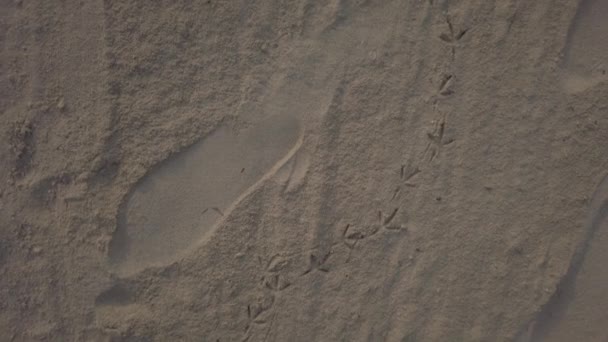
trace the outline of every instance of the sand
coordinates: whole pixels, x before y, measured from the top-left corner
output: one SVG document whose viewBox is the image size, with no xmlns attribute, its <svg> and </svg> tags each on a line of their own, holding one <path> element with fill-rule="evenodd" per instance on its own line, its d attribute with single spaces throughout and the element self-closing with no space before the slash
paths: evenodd
<svg viewBox="0 0 608 342">
<path fill-rule="evenodd" d="M 605 270 L 608 257 L 605 248 L 608 238 L 608 179 L 604 179 L 593 196 L 590 207 L 591 211 L 588 223 L 589 229 L 586 237 L 573 258 L 568 272 L 562 281 L 558 284 L 558 288 L 539 316 L 530 326 L 527 341 L 573 341 L 577 340 L 592 341 L 606 341 L 608 337 L 608 315 L 605 309 L 608 304 L 608 278 Z"/>
<path fill-rule="evenodd" d="M 296 118 L 272 116 L 259 122 L 253 127 L 243 130 L 237 136 L 227 128 L 221 126 L 202 141 L 175 155 L 143 178 L 141 183 L 134 187 L 119 215 L 117 229 L 110 244 L 109 256 L 111 263 L 115 264 L 119 273 L 133 274 L 156 264 L 164 266 L 178 260 L 193 247 L 205 242 L 215 230 L 224 217 L 229 216 L 242 200 L 260 186 L 291 158 L 299 147 L 299 130 Z"/>
<path fill-rule="evenodd" d="M 607 188 L 608 101 L 606 1 L 368 0 L 292 1 L 15 1 L 0 2 L 0 341 L 606 341 L 607 278 L 604 274 Z"/>
</svg>

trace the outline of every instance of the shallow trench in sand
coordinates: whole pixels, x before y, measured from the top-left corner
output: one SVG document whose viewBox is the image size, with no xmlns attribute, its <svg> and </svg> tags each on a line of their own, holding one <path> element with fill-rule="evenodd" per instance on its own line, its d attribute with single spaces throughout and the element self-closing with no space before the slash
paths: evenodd
<svg viewBox="0 0 608 342">
<path fill-rule="evenodd" d="M 564 57 L 562 65 L 562 72 L 564 76 L 564 85 L 567 92 L 574 93 L 583 91 L 601 82 L 608 80 L 608 0 L 583 0 L 571 25 L 566 45 L 564 51 Z"/>
<path fill-rule="evenodd" d="M 253 190 L 267 177 L 275 173 L 295 152 L 299 144 L 300 129 L 296 118 L 287 116 L 274 116 L 257 123 L 252 126 L 236 132 L 222 125 L 201 141 L 162 162 L 148 173 L 130 192 L 119 211 L 117 227 L 110 244 L 109 259 L 111 267 L 122 275 L 132 274 L 151 266 L 161 266 L 172 262 L 183 255 L 191 248 L 204 242 L 241 199 Z"/>
<path fill-rule="evenodd" d="M 566 342 L 577 341 L 600 342 L 608 341 L 608 191 L 608 175 L 601 183 L 592 197 L 585 238 L 573 260 L 566 276 L 560 284 L 556 293 L 539 315 L 531 327 L 530 336 L 519 340 L 527 342 Z"/>
</svg>

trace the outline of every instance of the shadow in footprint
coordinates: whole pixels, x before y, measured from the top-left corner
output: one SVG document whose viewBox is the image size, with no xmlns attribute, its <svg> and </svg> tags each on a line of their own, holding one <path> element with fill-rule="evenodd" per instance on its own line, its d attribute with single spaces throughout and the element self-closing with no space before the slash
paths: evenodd
<svg viewBox="0 0 608 342">
<path fill-rule="evenodd" d="M 130 290 L 122 285 L 114 285 L 114 286 L 103 292 L 98 296 L 96 297 L 95 302 L 96 306 L 111 305 L 122 305 L 131 304 L 133 295 Z"/>
<path fill-rule="evenodd" d="M 608 80 L 608 21 L 606 18 L 608 11 L 608 1 L 604 0 L 582 0 L 575 18 L 571 26 L 566 46 L 564 52 L 564 58 L 562 66 L 564 74 L 564 84 L 567 91 L 573 93 L 582 91 L 600 82 Z"/>
<path fill-rule="evenodd" d="M 130 275 L 151 266 L 161 266 L 173 262 L 191 248 L 206 240 L 210 234 L 241 200 L 267 178 L 277 171 L 293 154 L 298 148 L 300 131 L 297 119 L 289 116 L 273 116 L 236 133 L 226 126 L 217 129 L 200 142 L 164 161 L 145 176 L 128 195 L 119 212 L 118 225 L 110 244 L 109 259 L 111 265 L 120 275 Z"/>
</svg>

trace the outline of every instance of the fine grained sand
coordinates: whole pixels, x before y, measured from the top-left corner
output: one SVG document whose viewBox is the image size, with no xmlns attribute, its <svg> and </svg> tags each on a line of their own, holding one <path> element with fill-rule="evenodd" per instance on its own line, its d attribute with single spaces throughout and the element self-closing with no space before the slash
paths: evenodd
<svg viewBox="0 0 608 342">
<path fill-rule="evenodd" d="M 147 175 L 129 196 L 117 221 L 117 228 L 110 244 L 109 257 L 120 273 L 132 274 L 155 264 L 167 265 L 192 248 L 205 241 L 219 222 L 237 206 L 241 198 L 270 176 L 294 154 L 299 134 L 296 118 L 274 116 L 258 122 L 254 126 L 236 135 L 227 128 L 221 127 L 186 151 L 181 152 Z"/>
<path fill-rule="evenodd" d="M 17 1 L 0 1 L 0 196 L 0 341 L 519 341 L 605 340 L 606 278 L 602 271 L 604 262 L 606 182 L 599 183 L 608 171 L 608 100 L 605 1 L 365 0 L 295 1 Z"/>
<path fill-rule="evenodd" d="M 560 283 L 554 295 L 531 325 L 528 335 L 523 341 L 606 341 L 608 337 L 608 315 L 605 309 L 608 305 L 608 276 L 605 271 L 608 258 L 606 247 L 608 243 L 608 178 L 605 178 L 595 192 L 591 201 L 587 235 L 573 258 L 567 274 Z"/>
<path fill-rule="evenodd" d="M 606 38 L 608 35 L 608 22 L 606 19 L 606 13 L 608 13 L 608 2 L 603 0 L 586 0 L 581 2 L 580 7 L 572 24 L 564 54 L 563 66 L 565 70 L 565 87 L 567 91 L 574 92 L 581 91 L 598 83 L 608 80 L 608 44 L 606 44 Z"/>
</svg>

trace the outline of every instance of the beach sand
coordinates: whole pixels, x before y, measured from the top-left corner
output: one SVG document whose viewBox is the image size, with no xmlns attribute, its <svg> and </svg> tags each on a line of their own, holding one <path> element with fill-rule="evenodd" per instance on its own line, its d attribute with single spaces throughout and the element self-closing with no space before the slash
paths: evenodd
<svg viewBox="0 0 608 342">
<path fill-rule="evenodd" d="M 605 216 L 608 132 L 608 28 L 606 0 L 558 1 L 417 0 L 241 1 L 56 1 L 6 0 L 0 2 L 0 341 L 606 341 L 608 278 L 603 273 L 608 220 Z"/>
</svg>

